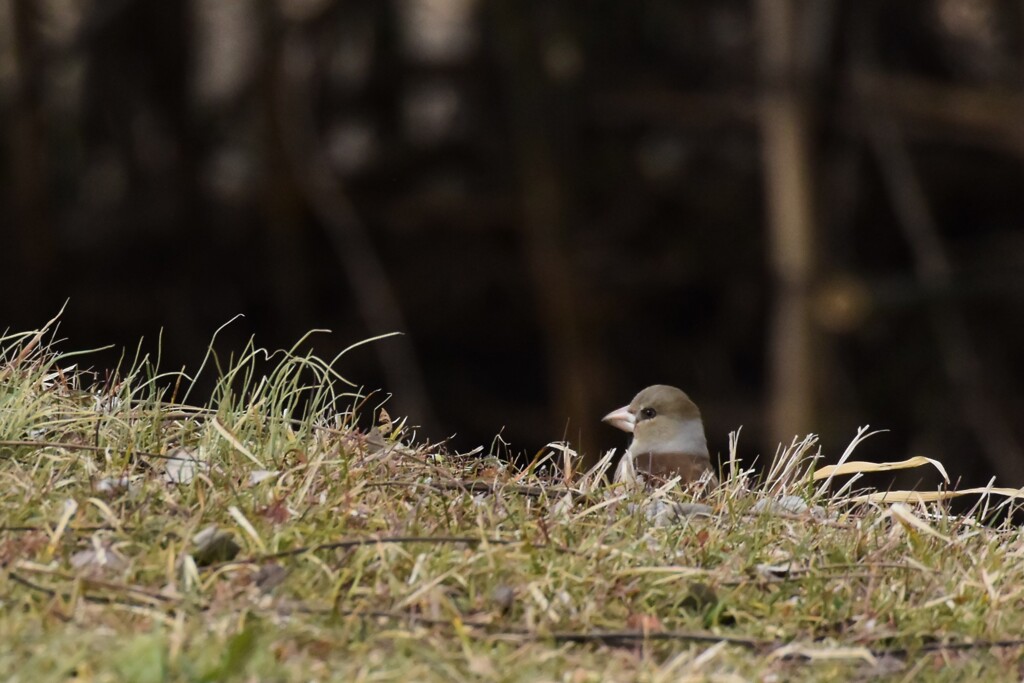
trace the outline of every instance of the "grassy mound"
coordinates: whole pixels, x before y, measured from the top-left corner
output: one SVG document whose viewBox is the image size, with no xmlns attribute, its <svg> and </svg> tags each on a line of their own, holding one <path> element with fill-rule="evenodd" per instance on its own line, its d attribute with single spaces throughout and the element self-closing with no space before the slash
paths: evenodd
<svg viewBox="0 0 1024 683">
<path fill-rule="evenodd" d="M 796 442 L 776 456 L 774 469 L 760 481 L 742 468 L 734 437 L 721 487 L 713 491 L 627 490 L 606 485 L 599 470 L 575 473 L 576 455 L 567 445 L 551 444 L 529 467 L 518 470 L 483 452 L 461 455 L 416 442 L 413 432 L 358 396 L 327 362 L 294 349 L 272 353 L 255 348 L 223 363 L 212 351 L 200 371 L 219 377 L 209 403 L 188 405 L 194 377 L 161 371 L 146 356 L 102 377 L 75 369 L 76 354 L 61 354 L 34 331 L 0 339 L 0 669 L 20 680 L 145 681 L 294 680 L 489 680 L 530 681 L 685 680 L 972 679 L 983 675 L 1019 679 L 1024 647 L 1024 543 L 1019 529 L 1002 520 L 1017 491 L 984 490 L 973 513 L 955 518 L 944 511 L 941 491 L 915 503 L 913 494 L 853 491 L 846 477 L 878 466 L 850 461 L 851 447 L 839 468 L 818 468 L 813 436 Z M 918 459 L 887 467 L 926 464 Z"/>
</svg>

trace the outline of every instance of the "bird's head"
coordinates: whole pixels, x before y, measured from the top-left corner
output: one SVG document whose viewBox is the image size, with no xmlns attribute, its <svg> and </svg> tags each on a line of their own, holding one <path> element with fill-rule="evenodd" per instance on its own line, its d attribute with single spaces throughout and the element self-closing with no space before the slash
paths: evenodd
<svg viewBox="0 0 1024 683">
<path fill-rule="evenodd" d="M 602 421 L 634 435 L 631 450 L 650 453 L 707 451 L 700 411 L 686 393 L 676 387 L 665 385 L 653 385 L 639 392 L 628 405 L 613 411 L 604 417 Z"/>
</svg>

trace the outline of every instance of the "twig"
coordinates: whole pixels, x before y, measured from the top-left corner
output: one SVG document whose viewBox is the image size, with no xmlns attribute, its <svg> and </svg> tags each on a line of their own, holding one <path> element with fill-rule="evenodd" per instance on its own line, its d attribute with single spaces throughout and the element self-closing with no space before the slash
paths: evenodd
<svg viewBox="0 0 1024 683">
<path fill-rule="evenodd" d="M 181 407 L 177 407 L 178 412 L 170 412 L 159 415 L 161 421 L 170 421 L 186 419 L 195 420 L 207 420 L 217 417 L 217 410 L 202 408 L 196 408 L 190 411 L 185 411 Z M 261 419 L 270 422 L 301 427 L 306 425 L 307 421 L 297 418 L 289 418 L 281 416 L 261 415 Z M 321 431 L 341 436 L 348 436 L 352 430 L 339 429 L 309 422 L 310 428 L 316 431 Z"/>
<path fill-rule="evenodd" d="M 134 531 L 135 527 L 115 527 L 111 525 L 86 525 L 82 526 L 70 526 L 65 529 L 65 533 L 90 533 L 98 531 Z M 34 525 L 11 525 L 9 526 L 0 526 L 0 532 L 16 532 L 53 531 L 50 527 Z"/>
<path fill-rule="evenodd" d="M 756 650 L 770 650 L 787 645 L 785 641 L 705 632 L 675 631 L 560 631 L 545 633 L 523 629 L 496 628 L 494 623 L 462 618 L 461 625 L 477 631 L 485 638 L 514 638 L 519 640 L 550 641 L 557 643 L 620 645 L 647 642 L 674 642 L 725 643 Z M 273 609 L 278 614 L 302 613 L 327 616 L 334 615 L 367 619 L 384 619 L 440 627 L 453 627 L 453 620 L 428 617 L 410 612 L 348 609 L 293 603 L 276 605 Z M 903 657 L 922 652 L 965 651 L 998 648 L 1024 647 L 1024 638 L 1008 639 L 925 643 L 916 647 L 866 648 L 875 657 Z M 93 585 L 137 594 L 161 603 L 179 605 L 180 599 L 142 588 L 81 577 L 65 576 Z M 152 608 L 152 604 L 106 596 L 83 594 L 81 599 L 94 604 Z M 25 578 L 14 572 L 7 573 L 13 582 L 51 597 L 71 594 L 47 587 Z M 209 610 L 211 605 L 203 603 L 197 606 L 202 610 Z M 254 605 L 247 604 L 236 609 L 252 610 Z M 411 540 L 438 540 L 442 537 L 431 539 L 416 538 Z M 795 653 L 789 658 L 800 658 L 801 654 Z"/>
<path fill-rule="evenodd" d="M 553 641 L 557 643 L 598 643 L 611 645 L 627 643 L 659 640 L 664 641 L 725 642 L 751 648 L 767 648 L 781 646 L 781 642 L 748 637 L 696 632 L 668 631 L 656 632 L 632 631 L 598 631 L 572 632 L 566 631 L 546 633 L 524 629 L 496 628 L 494 622 L 485 622 L 468 619 L 460 619 L 461 625 L 483 631 L 487 637 L 508 637 L 538 641 Z M 311 614 L 331 615 L 336 614 L 350 617 L 402 621 L 432 626 L 451 627 L 452 619 L 432 618 L 409 612 L 399 612 L 376 610 L 353 610 L 297 604 L 283 607 L 285 610 Z"/>
<path fill-rule="evenodd" d="M 35 568 L 23 566 L 17 566 L 18 571 L 26 571 L 55 577 L 64 580 L 81 582 L 85 586 L 91 586 L 123 593 L 129 593 L 145 597 L 157 602 L 164 603 L 177 602 L 181 599 L 167 595 L 154 590 L 122 583 L 112 582 L 84 575 L 74 574 L 57 570 L 51 570 L 47 568 Z M 11 571 L 12 576 L 16 575 Z"/>
<path fill-rule="evenodd" d="M 366 488 L 399 487 L 409 487 L 430 489 L 440 491 L 459 491 L 469 493 L 487 493 L 491 494 L 508 493 L 538 498 L 554 495 L 559 496 L 567 493 L 583 496 L 581 493 L 560 487 L 547 488 L 538 486 L 528 486 L 508 484 L 494 484 L 481 480 L 457 480 L 430 482 L 430 483 L 396 480 L 366 483 Z"/>
<path fill-rule="evenodd" d="M 0 440 L 0 446 L 19 447 L 17 446 L 44 448 L 64 448 L 70 450 L 81 450 L 93 452 L 118 451 L 119 449 L 113 446 L 106 447 L 87 444 L 76 444 L 56 441 L 34 440 Z M 160 454 L 129 449 L 128 453 L 139 457 L 172 460 L 180 459 L 179 456 L 168 454 Z"/>
<path fill-rule="evenodd" d="M 95 604 L 110 605 L 121 605 L 131 607 L 154 607 L 151 602 L 98 595 L 82 594 L 81 599 Z M 71 595 L 71 591 L 59 591 L 34 582 L 14 572 L 8 572 L 8 576 L 12 581 L 29 589 L 51 597 L 61 596 L 66 597 Z M 153 594 L 147 595 L 148 591 L 140 590 L 134 592 L 151 598 Z M 163 600 L 167 602 L 175 601 L 175 599 L 163 596 Z"/>
<path fill-rule="evenodd" d="M 782 642 L 737 636 L 732 636 L 710 633 L 671 631 L 646 632 L 642 631 L 606 631 L 602 632 L 554 632 L 550 634 L 527 634 L 538 640 L 550 639 L 557 643 L 598 643 L 611 645 L 651 641 L 727 642 L 731 644 L 751 648 L 769 648 L 781 646 Z M 512 636 L 516 632 L 507 632 Z"/>
<path fill-rule="evenodd" d="M 1005 639 L 1001 640 L 983 640 L 968 642 L 926 643 L 916 649 L 906 648 L 898 648 L 875 650 L 870 651 L 876 656 L 904 656 L 916 651 L 933 652 L 953 650 L 961 651 L 979 649 L 1014 647 L 1024 647 L 1024 639 Z"/>
<path fill-rule="evenodd" d="M 789 644 L 784 641 L 706 632 L 672 631 L 649 632 L 639 631 L 595 631 L 539 633 L 525 629 L 494 629 L 495 623 L 468 620 L 460 620 L 463 626 L 482 631 L 484 636 L 490 638 L 507 637 L 561 643 L 620 645 L 655 641 L 725 643 L 747 648 L 769 650 Z M 308 614 L 337 615 L 370 619 L 386 619 L 433 626 L 447 627 L 452 625 L 452 620 L 427 617 L 411 613 L 400 613 L 377 610 L 350 610 L 302 605 L 284 606 L 285 611 L 294 611 Z M 906 656 L 913 653 L 1012 647 L 1024 647 L 1024 639 L 966 641 L 926 643 L 916 648 L 867 648 L 874 657 L 897 657 Z M 795 659 L 802 657 L 798 652 L 786 658 Z"/>
<path fill-rule="evenodd" d="M 298 547 L 248 558 L 229 560 L 204 566 L 200 569 L 207 571 L 228 566 L 257 564 L 273 560 L 326 550 L 349 548 L 385 544 L 396 544 L 415 543 L 438 544 L 461 543 L 476 545 L 483 543 L 494 545 L 512 545 L 526 542 L 497 538 L 484 538 L 475 536 L 398 536 L 396 537 L 384 537 L 352 539 Z M 560 552 L 574 553 L 570 549 L 554 546 Z M 536 544 L 530 544 L 532 548 L 541 549 L 548 546 Z"/>
</svg>

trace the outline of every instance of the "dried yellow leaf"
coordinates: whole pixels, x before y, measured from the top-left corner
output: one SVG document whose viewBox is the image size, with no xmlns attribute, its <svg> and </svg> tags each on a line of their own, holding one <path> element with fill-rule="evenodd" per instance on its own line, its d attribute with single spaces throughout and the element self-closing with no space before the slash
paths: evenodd
<svg viewBox="0 0 1024 683">
<path fill-rule="evenodd" d="M 864 461 L 850 461 L 837 465 L 832 465 L 821 468 L 814 473 L 813 480 L 819 480 L 838 475 L 879 472 L 914 468 L 930 464 L 939 471 L 946 483 L 950 481 L 949 477 L 943 466 L 939 461 L 921 456 L 916 456 L 903 461 L 884 463 L 876 463 Z"/>
</svg>

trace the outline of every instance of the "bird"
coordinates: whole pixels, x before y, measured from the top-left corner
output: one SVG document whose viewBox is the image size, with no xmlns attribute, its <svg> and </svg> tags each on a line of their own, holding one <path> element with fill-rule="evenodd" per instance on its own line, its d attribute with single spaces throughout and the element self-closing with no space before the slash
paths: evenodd
<svg viewBox="0 0 1024 683">
<path fill-rule="evenodd" d="M 699 481 L 706 473 L 712 486 L 717 485 L 717 479 L 713 473 L 700 411 L 687 394 L 678 388 L 667 385 L 654 385 L 641 390 L 629 404 L 607 414 L 601 421 L 633 435 L 632 441 L 616 467 L 614 482 L 635 482 L 640 477 L 667 480 L 678 475 L 684 485 Z"/>
</svg>

